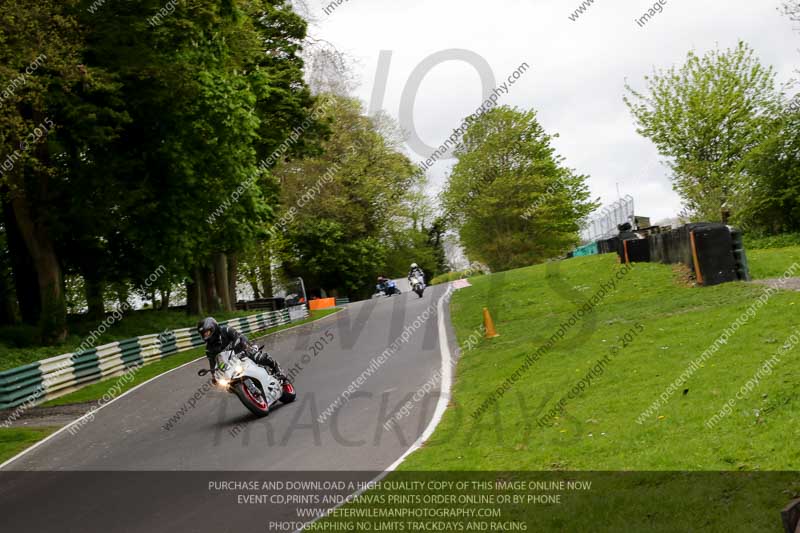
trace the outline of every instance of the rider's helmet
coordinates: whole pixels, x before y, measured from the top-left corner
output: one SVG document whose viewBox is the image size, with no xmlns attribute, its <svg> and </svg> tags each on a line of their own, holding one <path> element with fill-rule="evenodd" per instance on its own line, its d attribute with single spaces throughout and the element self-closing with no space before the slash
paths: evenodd
<svg viewBox="0 0 800 533">
<path fill-rule="evenodd" d="M 377 283 L 381 283 L 384 282 L 385 278 L 382 276 L 378 276 L 377 281 L 379 282 Z"/>
<path fill-rule="evenodd" d="M 197 329 L 201 337 L 204 341 L 207 344 L 218 341 L 220 334 L 220 329 L 219 325 L 215 319 L 211 317 L 208 317 L 197 323 Z"/>
<path fill-rule="evenodd" d="M 418 267 L 417 263 L 412 263 L 410 266 L 411 269 L 417 269 Z"/>
</svg>

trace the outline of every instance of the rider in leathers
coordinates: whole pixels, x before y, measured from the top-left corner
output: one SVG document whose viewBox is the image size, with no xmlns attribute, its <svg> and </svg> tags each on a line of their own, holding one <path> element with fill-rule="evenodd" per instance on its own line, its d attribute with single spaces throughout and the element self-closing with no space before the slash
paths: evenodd
<svg viewBox="0 0 800 533">
<path fill-rule="evenodd" d="M 220 326 L 214 318 L 209 317 L 197 323 L 197 329 L 206 344 L 206 355 L 208 359 L 212 375 L 215 369 L 217 355 L 223 351 L 230 345 L 235 352 L 243 352 L 258 365 L 268 368 L 283 384 L 289 379 L 284 375 L 278 363 L 265 351 L 259 352 L 258 347 L 248 341 L 247 337 L 231 327 L 225 326 Z"/>
<path fill-rule="evenodd" d="M 418 264 L 412 263 L 410 266 L 410 270 L 408 276 L 409 283 L 413 277 L 418 276 L 423 283 L 425 283 L 425 277 L 424 272 Z"/>
</svg>

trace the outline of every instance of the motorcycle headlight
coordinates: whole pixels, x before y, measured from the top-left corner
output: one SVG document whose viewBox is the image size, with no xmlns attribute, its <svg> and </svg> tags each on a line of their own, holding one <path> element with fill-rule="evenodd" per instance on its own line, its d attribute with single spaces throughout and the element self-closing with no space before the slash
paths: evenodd
<svg viewBox="0 0 800 533">
<path fill-rule="evenodd" d="M 222 387 L 226 387 L 230 384 L 229 380 L 228 380 L 224 378 L 221 378 L 217 380 L 218 385 Z"/>
<path fill-rule="evenodd" d="M 244 373 L 245 368 L 243 364 L 239 363 L 234 367 L 234 376 L 239 376 Z"/>
</svg>

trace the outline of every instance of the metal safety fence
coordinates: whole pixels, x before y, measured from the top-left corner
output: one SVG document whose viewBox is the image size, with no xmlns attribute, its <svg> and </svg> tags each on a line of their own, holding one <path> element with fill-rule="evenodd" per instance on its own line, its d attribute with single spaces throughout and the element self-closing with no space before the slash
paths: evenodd
<svg viewBox="0 0 800 533">
<path fill-rule="evenodd" d="M 67 353 L 12 369 L 0 372 L 0 409 L 13 408 L 23 404 L 34 405 L 61 396 L 93 382 L 125 373 L 129 369 L 200 346 L 203 342 L 195 328 L 183 328 L 114 342 L 73 353 Z M 232 326 L 246 335 L 309 317 L 305 305 L 291 311 L 287 309 L 256 314 L 248 317 L 232 319 L 220 324 Z"/>
</svg>

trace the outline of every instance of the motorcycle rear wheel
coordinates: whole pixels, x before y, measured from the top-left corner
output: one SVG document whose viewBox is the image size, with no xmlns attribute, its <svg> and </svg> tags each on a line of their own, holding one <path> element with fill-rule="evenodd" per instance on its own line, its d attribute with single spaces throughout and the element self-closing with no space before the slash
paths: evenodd
<svg viewBox="0 0 800 533">
<path fill-rule="evenodd" d="M 270 407 L 267 400 L 262 393 L 257 397 L 251 393 L 245 381 L 249 381 L 249 378 L 238 382 L 234 385 L 233 389 L 236 395 L 245 406 L 249 410 L 257 417 L 263 417 L 269 414 Z M 258 388 L 254 383 L 253 385 Z"/>
</svg>

